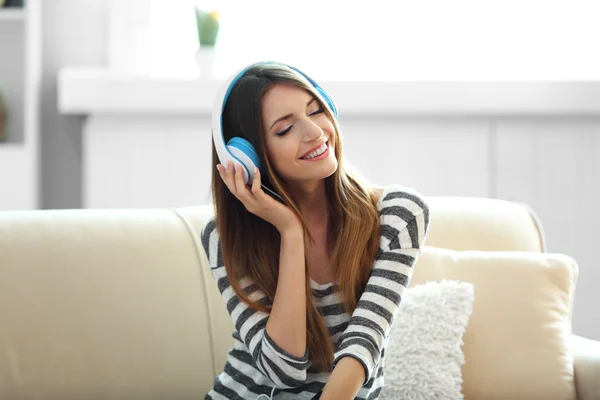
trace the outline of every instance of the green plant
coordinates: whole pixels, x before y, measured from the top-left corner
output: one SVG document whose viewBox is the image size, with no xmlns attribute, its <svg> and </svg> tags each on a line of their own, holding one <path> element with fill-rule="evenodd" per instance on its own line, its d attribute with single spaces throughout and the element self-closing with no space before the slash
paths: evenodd
<svg viewBox="0 0 600 400">
<path fill-rule="evenodd" d="M 199 9 L 196 9 L 196 15 L 198 38 L 201 46 L 215 46 L 217 39 L 220 26 L 219 15 L 218 11 L 207 11 Z"/>
</svg>

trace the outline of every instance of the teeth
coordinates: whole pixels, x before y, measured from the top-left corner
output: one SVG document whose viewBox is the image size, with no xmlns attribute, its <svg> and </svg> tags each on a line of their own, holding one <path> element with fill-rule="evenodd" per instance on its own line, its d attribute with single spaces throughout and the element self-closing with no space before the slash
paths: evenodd
<svg viewBox="0 0 600 400">
<path fill-rule="evenodd" d="M 311 159 L 322 154 L 327 148 L 327 144 L 325 142 L 323 145 L 316 150 L 312 152 L 308 155 L 302 158 L 305 159 Z"/>
</svg>

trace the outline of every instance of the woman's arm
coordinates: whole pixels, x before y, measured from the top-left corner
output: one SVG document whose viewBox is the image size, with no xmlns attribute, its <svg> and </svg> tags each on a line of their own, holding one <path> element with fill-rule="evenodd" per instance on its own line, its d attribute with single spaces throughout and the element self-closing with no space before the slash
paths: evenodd
<svg viewBox="0 0 600 400">
<path fill-rule="evenodd" d="M 281 347 L 289 353 L 297 357 L 303 357 L 306 352 L 306 320 L 305 257 L 303 231 L 301 227 L 296 227 L 281 233 L 280 259 L 278 283 L 270 315 L 266 327 L 268 335 Z"/>
<path fill-rule="evenodd" d="M 306 346 L 306 307 L 304 253 L 303 235 L 294 231 L 282 232 L 278 285 L 270 314 L 252 309 L 238 297 L 231 287 L 223 262 L 218 234 L 214 220 L 210 220 L 202 230 L 201 238 L 211 269 L 212 274 L 216 281 L 224 302 L 231 317 L 238 335 L 249 350 L 256 367 L 279 388 L 290 388 L 299 386 L 305 382 L 308 363 L 308 350 Z M 243 289 L 253 301 L 267 301 L 267 296 L 252 282 L 247 277 L 240 282 Z"/>
<path fill-rule="evenodd" d="M 339 361 L 347 357 L 352 357 L 362 364 L 364 371 L 363 385 L 372 378 L 378 364 L 385 339 L 388 335 L 393 321 L 396 316 L 404 290 L 408 287 L 413 269 L 425 239 L 429 222 L 429 210 L 427 205 L 418 194 L 395 191 L 387 194 L 381 210 L 381 247 L 365 289 L 352 316 L 348 326 L 340 338 L 340 344 L 334 356 L 333 369 L 334 373 Z"/>
<path fill-rule="evenodd" d="M 364 369 L 361 363 L 351 357 L 345 357 L 339 361 L 330 376 L 321 395 L 320 400 L 335 400 L 354 399 L 365 381 Z"/>
</svg>

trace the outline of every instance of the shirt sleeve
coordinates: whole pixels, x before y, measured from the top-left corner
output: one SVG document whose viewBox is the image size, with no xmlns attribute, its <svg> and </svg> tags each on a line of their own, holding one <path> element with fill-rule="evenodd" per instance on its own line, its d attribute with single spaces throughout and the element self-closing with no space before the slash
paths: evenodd
<svg viewBox="0 0 600 400">
<path fill-rule="evenodd" d="M 409 284 L 413 269 L 427 234 L 429 222 L 429 209 L 424 200 L 417 194 L 400 191 L 388 192 L 383 200 L 380 212 L 381 224 L 381 237 L 380 248 L 369 279 L 349 322 L 348 326 L 340 338 L 339 345 L 335 352 L 332 368 L 344 357 L 353 357 L 361 363 L 365 372 L 365 385 L 371 378 L 380 358 L 383 346 L 399 308 L 402 296 Z"/>
<path fill-rule="evenodd" d="M 214 219 L 210 219 L 201 231 L 201 242 L 206 253 L 213 276 L 239 336 L 247 347 L 252 357 L 254 366 L 274 383 L 279 388 L 292 388 L 297 387 L 305 383 L 309 360 L 308 353 L 308 346 L 303 357 L 297 357 L 287 352 L 276 344 L 266 331 L 266 325 L 270 314 L 251 308 L 239 298 L 231 286 L 224 266 L 220 242 Z M 252 300 L 265 305 L 268 305 L 268 298 L 254 283 L 245 277 L 241 282 L 241 287 Z"/>
</svg>

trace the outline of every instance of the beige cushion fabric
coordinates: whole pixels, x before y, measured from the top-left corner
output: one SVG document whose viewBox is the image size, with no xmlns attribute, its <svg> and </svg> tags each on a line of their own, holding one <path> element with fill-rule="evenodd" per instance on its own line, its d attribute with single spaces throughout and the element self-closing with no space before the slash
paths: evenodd
<svg viewBox="0 0 600 400">
<path fill-rule="evenodd" d="M 543 230 L 539 220 L 531 208 L 511 202 L 495 199 L 464 197 L 444 197 L 433 196 L 427 198 L 430 208 L 430 225 L 426 242 L 428 246 L 458 250 L 515 251 L 543 252 L 545 248 Z"/>
<path fill-rule="evenodd" d="M 36 213 L 22 212 L 0 213 L 0 399 L 200 399 L 213 384 L 212 344 L 206 295 L 202 288 L 198 255 L 189 231 L 178 216 L 167 210 L 50 210 Z"/>
<path fill-rule="evenodd" d="M 430 281 L 449 279 L 471 282 L 475 285 L 475 300 L 472 315 L 465 336 L 463 349 L 466 361 L 463 371 L 463 392 L 466 399 L 575 399 L 573 377 L 573 358 L 569 350 L 571 310 L 578 268 L 574 260 L 566 255 L 517 252 L 500 252 L 458 251 L 425 247 L 422 252 L 415 268 L 411 286 Z"/>
</svg>

